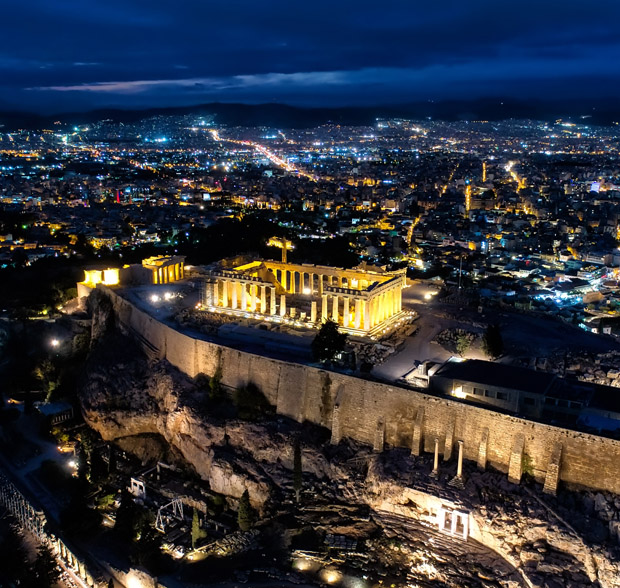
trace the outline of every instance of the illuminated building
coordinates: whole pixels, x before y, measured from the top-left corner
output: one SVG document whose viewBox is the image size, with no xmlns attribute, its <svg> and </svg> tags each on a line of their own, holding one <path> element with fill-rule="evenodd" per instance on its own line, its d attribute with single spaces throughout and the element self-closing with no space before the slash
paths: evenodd
<svg viewBox="0 0 620 588">
<path fill-rule="evenodd" d="M 402 309 L 402 290 L 405 285 L 405 270 L 384 272 L 377 268 L 370 269 L 365 267 L 349 269 L 271 261 L 254 261 L 229 269 L 213 270 L 204 284 L 201 304 L 205 310 L 255 318 L 287 322 L 291 321 L 300 326 L 316 327 L 329 318 L 337 323 L 343 331 L 364 336 L 375 336 L 386 331 L 396 324 L 405 314 Z"/>
</svg>

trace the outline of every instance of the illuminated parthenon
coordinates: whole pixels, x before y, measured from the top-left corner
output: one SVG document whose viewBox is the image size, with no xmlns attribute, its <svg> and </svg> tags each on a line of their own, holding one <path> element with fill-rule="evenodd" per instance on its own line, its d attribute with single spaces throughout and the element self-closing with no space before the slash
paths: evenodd
<svg viewBox="0 0 620 588">
<path fill-rule="evenodd" d="M 366 336 L 374 336 L 393 326 L 404 314 L 402 310 L 402 289 L 405 285 L 405 269 L 394 272 L 375 271 L 360 267 L 347 269 L 272 261 L 253 261 L 233 268 L 213 270 L 204 284 L 202 306 L 207 310 L 254 318 L 281 321 L 293 321 L 313 328 L 328 319 L 336 321 L 343 331 Z"/>
</svg>

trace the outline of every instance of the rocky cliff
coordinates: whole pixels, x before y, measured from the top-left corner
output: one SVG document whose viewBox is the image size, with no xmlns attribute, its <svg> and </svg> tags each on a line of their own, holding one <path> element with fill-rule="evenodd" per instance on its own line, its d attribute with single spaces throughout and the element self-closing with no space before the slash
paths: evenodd
<svg viewBox="0 0 620 588">
<path fill-rule="evenodd" d="M 116 333 L 104 309 L 95 322 L 93 345 L 80 392 L 85 420 L 107 440 L 130 446 L 130 439 L 146 435 L 159 435 L 216 492 L 238 499 L 246 488 L 254 506 L 265 512 L 273 499 L 292 494 L 293 435 L 302 435 L 303 472 L 317 496 L 330 503 L 368 505 L 377 524 L 402 541 L 398 554 L 415 578 L 430 577 L 430 571 L 446 585 L 454 585 L 468 551 L 448 559 L 427 541 L 435 525 L 432 510 L 444 502 L 469 513 L 474 541 L 467 549 L 476 552 L 472 545 L 487 546 L 497 556 L 480 569 L 481 555 L 466 573 L 473 574 L 470 586 L 598 586 L 613 588 L 620 586 L 619 552 L 616 535 L 620 519 L 620 504 L 612 495 L 563 492 L 558 499 L 541 498 L 540 489 L 533 483 L 529 489 L 508 483 L 504 475 L 491 472 L 478 473 L 466 463 L 464 490 L 446 485 L 454 474 L 454 464 L 445 466 L 438 481 L 430 479 L 430 457 L 416 458 L 397 448 L 377 455 L 370 448 L 346 442 L 337 447 L 328 444 L 326 432 L 318 427 L 300 425 L 288 419 L 275 417 L 258 422 L 219 417 L 209 412 L 205 390 L 165 362 L 148 360 L 131 339 Z M 484 582 L 480 579 L 493 572 L 500 580 Z"/>
</svg>

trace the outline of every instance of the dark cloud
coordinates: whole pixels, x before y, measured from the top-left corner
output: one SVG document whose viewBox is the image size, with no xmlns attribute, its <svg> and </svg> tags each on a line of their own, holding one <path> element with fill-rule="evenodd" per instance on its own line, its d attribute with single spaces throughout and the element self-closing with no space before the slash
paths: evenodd
<svg viewBox="0 0 620 588">
<path fill-rule="evenodd" d="M 109 104 L 121 105 L 178 104 L 212 100 L 285 100 L 300 103 L 364 103 L 503 95 L 540 98 L 549 91 L 576 96 L 620 95 L 620 38 L 614 26 L 620 16 L 620 3 L 614 0 L 575 1 L 528 0 L 500 2 L 484 0 L 425 2 L 410 0 L 385 0 L 381 2 L 317 0 L 310 4 L 276 0 L 260 3 L 248 0 L 209 1 L 195 0 L 33 0 L 4 6 L 0 29 L 0 85 L 3 101 L 42 109 Z M 576 84 L 577 79 L 597 80 L 591 84 Z"/>
</svg>

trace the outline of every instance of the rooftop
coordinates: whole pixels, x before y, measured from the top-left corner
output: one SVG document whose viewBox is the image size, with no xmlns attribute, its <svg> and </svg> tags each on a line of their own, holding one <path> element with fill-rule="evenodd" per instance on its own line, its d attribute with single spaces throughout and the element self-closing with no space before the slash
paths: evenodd
<svg viewBox="0 0 620 588">
<path fill-rule="evenodd" d="M 546 394 L 556 378 L 554 374 L 545 373 L 519 367 L 479 360 L 468 360 L 463 362 L 448 361 L 436 372 L 434 377 L 443 377 L 491 386 L 501 387 L 541 394 Z"/>
</svg>

